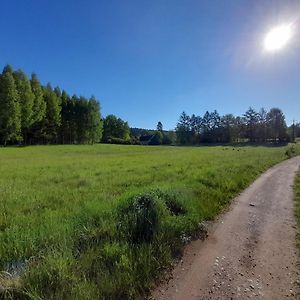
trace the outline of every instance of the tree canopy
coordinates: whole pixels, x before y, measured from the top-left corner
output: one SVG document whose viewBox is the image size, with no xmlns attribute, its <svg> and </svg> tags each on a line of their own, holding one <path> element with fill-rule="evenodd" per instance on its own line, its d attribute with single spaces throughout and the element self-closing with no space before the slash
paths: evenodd
<svg viewBox="0 0 300 300">
<path fill-rule="evenodd" d="M 189 115 L 182 111 L 174 132 L 164 130 L 162 122 L 158 121 L 155 129 L 130 128 L 127 122 L 112 114 L 102 120 L 100 104 L 95 97 L 88 98 L 76 95 L 71 96 L 65 91 L 57 87 L 53 88 L 50 83 L 44 86 L 40 82 L 36 74 L 32 74 L 30 78 L 21 70 L 14 71 L 10 65 L 6 65 L 0 75 L 0 145 L 17 144 L 29 145 L 34 144 L 78 144 L 103 142 L 109 143 L 157 145 L 163 144 L 196 145 L 202 143 L 230 143 L 234 142 L 267 143 L 279 143 L 286 142 L 300 136 L 300 123 L 294 124 L 288 129 L 283 112 L 278 108 L 271 108 L 268 112 L 263 108 L 258 111 L 251 107 L 241 116 L 236 116 L 229 114 L 222 116 L 215 110 L 211 112 L 207 111 L 201 116 L 195 114 Z"/>
<path fill-rule="evenodd" d="M 0 139 L 2 144 L 5 145 L 10 142 L 19 142 L 22 140 L 21 131 L 21 116 L 20 99 L 15 82 L 12 71 L 11 67 L 7 66 L 4 70 L 0 78 Z"/>
<path fill-rule="evenodd" d="M 25 73 L 21 70 L 14 71 L 10 65 L 6 65 L 0 77 L 0 143 L 3 145 L 21 143 L 26 144 L 63 143 L 91 143 L 100 142 L 102 137 L 103 123 L 101 116 L 99 102 L 93 97 L 88 99 L 84 97 L 75 95 L 71 97 L 65 91 L 61 91 L 59 87 L 54 88 L 49 84 L 43 86 L 38 79 L 37 75 L 33 73 L 29 79 Z"/>
<path fill-rule="evenodd" d="M 279 108 L 273 108 L 268 112 L 263 108 L 258 112 L 254 109 L 250 107 L 243 116 L 235 116 L 231 114 L 220 116 L 216 110 L 212 112 L 206 112 L 202 117 L 194 115 L 190 116 L 183 112 L 180 116 L 176 129 L 177 142 L 180 144 L 218 143 L 244 142 L 261 143 L 271 142 L 276 143 L 287 142 L 290 138 L 287 132 L 287 127 L 284 114 Z"/>
<path fill-rule="evenodd" d="M 103 126 L 103 136 L 102 138 L 103 142 L 109 143 L 116 139 L 123 140 L 124 142 L 130 140 L 130 129 L 128 123 L 126 122 L 114 115 L 109 115 L 104 119 Z"/>
</svg>

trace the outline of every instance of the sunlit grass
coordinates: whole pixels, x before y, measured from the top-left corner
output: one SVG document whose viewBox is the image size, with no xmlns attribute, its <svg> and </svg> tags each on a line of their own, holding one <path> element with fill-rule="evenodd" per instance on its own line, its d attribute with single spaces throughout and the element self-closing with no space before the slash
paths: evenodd
<svg viewBox="0 0 300 300">
<path fill-rule="evenodd" d="M 84 299 L 111 298 L 120 299 L 141 297 L 149 289 L 184 243 L 184 237 L 196 235 L 202 221 L 211 220 L 228 204 L 232 197 L 248 185 L 262 172 L 279 161 L 287 158 L 287 147 L 153 147 L 106 145 L 92 146 L 38 146 L 23 148 L 0 148 L 0 270 L 12 271 L 14 264 L 21 266 L 17 278 L 18 288 L 30 298 L 37 299 Z M 154 192 L 152 209 L 157 209 L 158 226 L 151 240 L 135 243 L 120 234 L 120 205 L 124 208 L 136 195 L 160 188 L 160 192 Z M 182 210 L 183 214 L 173 214 L 169 210 L 169 206 Z M 299 154 L 299 144 L 294 150 Z"/>
</svg>

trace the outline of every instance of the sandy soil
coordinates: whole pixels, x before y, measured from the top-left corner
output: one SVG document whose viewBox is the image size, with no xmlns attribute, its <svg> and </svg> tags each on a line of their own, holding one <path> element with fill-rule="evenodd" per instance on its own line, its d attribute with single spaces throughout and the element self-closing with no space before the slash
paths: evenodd
<svg viewBox="0 0 300 300">
<path fill-rule="evenodd" d="M 297 267 L 297 251 L 295 246 L 296 224 L 293 212 L 293 182 L 295 174 L 300 165 L 300 156 L 278 164 L 270 169 L 260 177 L 248 188 L 234 200 L 229 210 L 220 217 L 210 230 L 209 236 L 204 242 L 199 240 L 191 243 L 186 248 L 182 259 L 172 272 L 169 281 L 162 284 L 151 295 L 151 299 L 247 299 L 251 298 L 276 300 L 289 299 L 300 299 L 299 286 L 300 273 Z"/>
</svg>

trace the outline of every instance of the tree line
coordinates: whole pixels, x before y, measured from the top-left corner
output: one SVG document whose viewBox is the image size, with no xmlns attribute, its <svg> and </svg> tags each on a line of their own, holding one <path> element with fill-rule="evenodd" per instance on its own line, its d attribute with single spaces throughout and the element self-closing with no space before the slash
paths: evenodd
<svg viewBox="0 0 300 300">
<path fill-rule="evenodd" d="M 130 128 L 127 122 L 114 115 L 109 115 L 105 118 L 101 118 L 100 102 L 94 97 L 88 98 L 81 96 L 74 95 L 70 96 L 65 90 L 61 90 L 59 87 L 52 88 L 51 83 L 44 86 L 41 84 L 36 74 L 33 73 L 29 79 L 23 70 L 14 70 L 10 65 L 6 65 L 0 75 L 0 145 L 6 145 L 21 144 L 25 145 L 42 144 L 81 144 L 102 142 L 107 143 L 129 144 L 133 143 L 138 144 L 138 142 L 130 133 Z"/>
<path fill-rule="evenodd" d="M 202 143 L 227 143 L 240 142 L 263 143 L 276 143 L 287 142 L 300 135 L 300 124 L 294 124 L 288 129 L 283 112 L 278 108 L 273 108 L 267 111 L 263 108 L 257 111 L 250 107 L 242 116 L 235 116 L 231 114 L 220 116 L 217 111 L 207 112 L 201 117 L 194 114 L 190 116 L 183 112 L 180 117 L 175 130 L 167 131 L 163 129 L 163 124 L 159 121 L 155 129 L 151 130 L 136 128 L 129 128 L 129 123 L 114 115 L 109 115 L 105 118 L 101 118 L 100 104 L 95 97 L 87 98 L 75 95 L 71 96 L 65 91 L 58 87 L 54 88 L 49 84 L 42 86 L 36 74 L 32 74 L 30 78 L 21 70 L 14 71 L 11 66 L 7 64 L 0 75 L 0 145 L 17 144 L 29 145 L 34 144 L 79 144 L 103 142 L 121 144 L 168 145 L 172 144 L 187 145 L 196 145 Z"/>
<path fill-rule="evenodd" d="M 101 141 L 102 136 L 103 122 L 101 118 L 99 102 L 93 97 L 88 99 L 84 97 L 75 95 L 69 96 L 66 91 L 61 91 L 59 87 L 54 88 L 49 84 L 43 86 L 40 82 L 36 74 L 33 73 L 30 78 L 21 70 L 14 71 L 11 66 L 7 65 L 0 76 L 0 144 L 4 145 L 11 144 L 22 144 L 26 145 L 31 144 L 70 143 L 93 143 Z"/>
<path fill-rule="evenodd" d="M 225 143 L 240 142 L 263 143 L 269 142 L 276 143 L 288 142 L 292 139 L 288 133 L 288 128 L 285 121 L 285 117 L 282 111 L 278 108 L 271 108 L 268 112 L 263 108 L 257 111 L 251 107 L 241 116 L 235 116 L 229 113 L 221 117 L 215 109 L 212 113 L 207 111 L 203 116 L 197 116 L 193 114 L 190 116 L 184 112 L 182 113 L 175 129 L 178 143 L 186 145 L 189 144 L 212 143 Z"/>
</svg>

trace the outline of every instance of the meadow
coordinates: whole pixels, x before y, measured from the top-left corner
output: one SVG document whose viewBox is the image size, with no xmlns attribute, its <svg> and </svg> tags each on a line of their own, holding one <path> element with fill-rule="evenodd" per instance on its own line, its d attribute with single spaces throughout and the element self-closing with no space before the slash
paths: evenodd
<svg viewBox="0 0 300 300">
<path fill-rule="evenodd" d="M 271 166 L 300 152 L 299 144 L 285 147 L 229 147 L 224 146 L 208 147 L 170 147 L 156 146 L 152 147 L 98 144 L 92 145 L 9 147 L 0 150 L 0 299 L 122 299 L 143 298 L 169 267 L 189 240 L 205 235 L 206 222 L 212 220 L 229 204 L 231 199 L 252 182 L 260 174 Z"/>
</svg>

